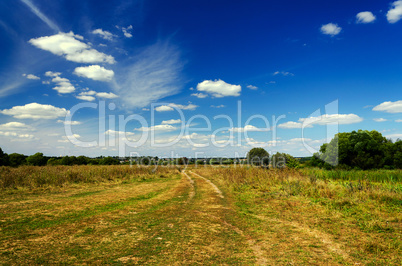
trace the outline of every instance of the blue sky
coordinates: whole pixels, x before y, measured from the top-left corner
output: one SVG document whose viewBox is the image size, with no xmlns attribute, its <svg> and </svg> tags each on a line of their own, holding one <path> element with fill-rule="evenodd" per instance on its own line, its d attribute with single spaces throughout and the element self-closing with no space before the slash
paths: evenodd
<svg viewBox="0 0 402 266">
<path fill-rule="evenodd" d="M 272 152 L 281 151 L 297 156 L 309 156 L 336 133 L 360 129 L 377 130 L 392 139 L 402 138 L 402 55 L 399 51 L 402 44 L 402 1 L 266 1 L 164 1 L 160 0 L 138 1 L 90 1 L 6 0 L 0 2 L 0 146 L 7 153 L 17 152 L 27 154 L 42 152 L 47 155 L 127 155 L 132 152 L 142 155 L 201 157 L 206 156 L 242 156 L 254 146 L 263 147 Z"/>
</svg>

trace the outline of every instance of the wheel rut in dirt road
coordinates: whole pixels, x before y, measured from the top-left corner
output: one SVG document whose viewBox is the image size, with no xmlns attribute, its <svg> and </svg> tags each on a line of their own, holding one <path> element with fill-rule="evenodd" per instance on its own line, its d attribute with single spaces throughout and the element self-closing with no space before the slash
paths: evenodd
<svg viewBox="0 0 402 266">
<path fill-rule="evenodd" d="M 195 187 L 195 195 L 189 197 L 196 199 L 193 202 L 195 209 L 193 212 L 213 222 L 217 222 L 227 229 L 235 232 L 242 237 L 247 245 L 253 252 L 257 265 L 265 265 L 269 263 L 263 255 L 262 247 L 258 243 L 242 230 L 225 219 L 225 215 L 229 212 L 234 213 L 228 205 L 227 207 L 223 200 L 225 198 L 221 190 L 210 180 L 196 173 L 189 171 L 189 176 L 184 170 L 183 173 L 188 179 L 193 188 Z"/>
</svg>

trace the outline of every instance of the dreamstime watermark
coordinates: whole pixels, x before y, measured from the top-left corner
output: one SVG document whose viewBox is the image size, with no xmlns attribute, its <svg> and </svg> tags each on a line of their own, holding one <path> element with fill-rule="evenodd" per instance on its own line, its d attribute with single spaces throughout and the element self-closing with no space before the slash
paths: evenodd
<svg viewBox="0 0 402 266">
<path fill-rule="evenodd" d="M 118 151 L 119 157 L 126 157 L 129 148 L 136 149 L 143 147 L 155 148 L 169 148 L 174 151 L 176 146 L 185 147 L 189 149 L 206 148 L 210 147 L 219 149 L 231 147 L 235 149 L 246 146 L 253 147 L 269 148 L 275 151 L 279 145 L 285 145 L 283 140 L 278 135 L 278 130 L 293 129 L 298 129 L 301 137 L 296 139 L 301 143 L 305 150 L 312 154 L 318 153 L 319 149 L 311 143 L 311 139 L 306 137 L 308 129 L 317 126 L 325 127 L 326 135 L 324 142 L 329 142 L 339 130 L 338 100 L 325 105 L 324 111 L 318 108 L 306 118 L 301 118 L 296 122 L 282 122 L 287 116 L 283 114 L 278 116 L 274 115 L 268 116 L 260 114 L 254 114 L 244 118 L 241 101 L 237 101 L 237 111 L 230 116 L 226 114 L 221 114 L 211 117 L 201 114 L 186 116 L 181 106 L 165 103 L 151 103 L 150 115 L 146 117 L 138 114 L 124 115 L 109 114 L 116 110 L 116 104 L 103 101 L 96 103 L 81 103 L 72 107 L 65 118 L 64 126 L 66 137 L 71 143 L 78 147 L 87 148 L 91 147 L 112 148 Z M 97 140 L 85 141 L 79 140 L 79 135 L 73 134 L 74 116 L 85 109 L 97 110 L 98 116 Z M 158 123 L 161 107 L 180 118 L 175 120 L 169 120 Z M 253 132 L 264 132 L 263 141 L 257 141 L 248 135 Z M 258 124 L 263 126 L 256 127 L 251 124 Z M 174 133 L 166 137 L 167 132 Z M 333 164 L 334 160 L 327 162 Z"/>
</svg>

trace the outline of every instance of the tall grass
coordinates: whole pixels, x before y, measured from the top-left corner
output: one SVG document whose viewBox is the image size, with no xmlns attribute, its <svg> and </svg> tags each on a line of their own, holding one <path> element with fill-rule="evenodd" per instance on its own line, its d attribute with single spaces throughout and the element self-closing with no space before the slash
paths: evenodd
<svg viewBox="0 0 402 266">
<path fill-rule="evenodd" d="M 0 189 L 21 187 L 34 188 L 48 186 L 62 186 L 69 183 L 97 183 L 109 181 L 121 181 L 135 179 L 139 180 L 157 177 L 167 177 L 172 175 L 175 172 L 166 167 L 158 167 L 157 169 L 152 167 L 132 167 L 123 165 L 107 166 L 89 166 L 45 166 L 41 167 L 33 166 L 22 166 L 17 168 L 5 167 L 0 167 Z"/>
<path fill-rule="evenodd" d="M 301 170 L 302 173 L 309 176 L 313 175 L 320 179 L 327 180 L 333 180 L 356 181 L 368 181 L 385 183 L 390 182 L 402 182 L 402 170 L 326 170 L 314 168 L 306 168 Z"/>
</svg>

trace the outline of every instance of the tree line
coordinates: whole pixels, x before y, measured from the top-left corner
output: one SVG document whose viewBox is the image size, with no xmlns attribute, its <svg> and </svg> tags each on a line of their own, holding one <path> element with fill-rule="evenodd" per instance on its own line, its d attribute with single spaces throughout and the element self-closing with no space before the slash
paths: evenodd
<svg viewBox="0 0 402 266">
<path fill-rule="evenodd" d="M 108 157 L 92 158 L 84 156 L 77 156 L 51 157 L 45 156 L 41 153 L 36 153 L 33 155 L 27 156 L 22 154 L 16 153 L 8 154 L 3 152 L 3 151 L 0 147 L 0 166 L 6 166 L 17 167 L 23 165 L 41 166 L 50 165 L 116 165 L 120 164 L 120 159 L 113 157 Z"/>
</svg>

